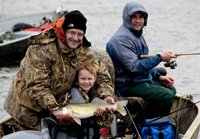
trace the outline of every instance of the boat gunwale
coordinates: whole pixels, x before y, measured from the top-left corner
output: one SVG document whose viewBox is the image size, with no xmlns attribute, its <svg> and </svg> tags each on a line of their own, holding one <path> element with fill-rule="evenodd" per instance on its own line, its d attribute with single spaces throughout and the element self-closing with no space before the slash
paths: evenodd
<svg viewBox="0 0 200 139">
<path fill-rule="evenodd" d="M 184 135 L 182 139 L 197 139 L 200 129 L 200 110 L 199 112 L 200 108 L 200 104 L 198 103 L 194 105 L 196 105 L 197 106 L 198 112 L 195 118 L 192 123 L 189 127 L 185 134 Z M 194 101 L 193 103 L 195 103 Z"/>
<path fill-rule="evenodd" d="M 36 31 L 32 32 L 32 34 L 30 33 L 31 34 L 26 34 L 26 36 L 22 37 L 12 40 L 8 41 L 10 42 L 1 43 L 0 46 L 0 47 L 4 47 L 4 46 L 12 44 L 18 42 L 25 40 L 30 38 L 31 36 L 36 35 L 42 32 L 34 32 Z M 21 32 L 25 32 L 27 31 L 23 31 Z"/>
<path fill-rule="evenodd" d="M 10 116 L 3 117 L 5 118 L 0 119 L 0 125 L 4 123 L 9 121 L 9 120 L 13 119 L 13 117 L 9 115 Z"/>
</svg>

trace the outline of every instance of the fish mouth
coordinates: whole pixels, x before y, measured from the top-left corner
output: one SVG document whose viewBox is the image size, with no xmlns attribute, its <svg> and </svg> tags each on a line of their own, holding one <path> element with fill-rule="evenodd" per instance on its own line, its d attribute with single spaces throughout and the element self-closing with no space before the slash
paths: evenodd
<svg viewBox="0 0 200 139">
<path fill-rule="evenodd" d="M 61 111 L 57 110 L 53 111 L 53 114 L 56 115 L 61 115 L 63 113 Z"/>
</svg>

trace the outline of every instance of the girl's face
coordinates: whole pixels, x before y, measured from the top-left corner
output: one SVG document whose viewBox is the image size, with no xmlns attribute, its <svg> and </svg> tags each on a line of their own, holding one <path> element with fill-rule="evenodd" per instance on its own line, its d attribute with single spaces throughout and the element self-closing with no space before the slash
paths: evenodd
<svg viewBox="0 0 200 139">
<path fill-rule="evenodd" d="M 78 76 L 78 83 L 81 88 L 87 93 L 93 86 L 95 81 L 96 81 L 96 77 L 87 70 L 85 69 L 83 69 L 79 71 Z"/>
</svg>

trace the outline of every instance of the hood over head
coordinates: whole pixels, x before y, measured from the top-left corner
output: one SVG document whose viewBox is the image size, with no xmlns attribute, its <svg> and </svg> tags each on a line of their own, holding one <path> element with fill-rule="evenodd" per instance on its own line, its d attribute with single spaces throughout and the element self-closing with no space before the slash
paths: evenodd
<svg viewBox="0 0 200 139">
<path fill-rule="evenodd" d="M 146 26 L 147 25 L 148 13 L 142 4 L 135 2 L 130 2 L 126 4 L 123 11 L 123 17 L 122 15 L 123 21 L 123 23 L 128 29 L 133 30 L 131 29 L 135 30 L 132 25 L 131 20 L 132 15 L 137 12 L 142 12 L 144 15 L 144 26 Z"/>
</svg>

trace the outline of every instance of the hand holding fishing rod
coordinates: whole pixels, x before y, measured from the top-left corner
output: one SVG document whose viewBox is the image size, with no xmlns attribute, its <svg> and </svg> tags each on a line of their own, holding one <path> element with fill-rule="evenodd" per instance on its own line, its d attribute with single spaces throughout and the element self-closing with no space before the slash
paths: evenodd
<svg viewBox="0 0 200 139">
<path fill-rule="evenodd" d="M 177 58 L 176 54 L 175 56 L 171 51 L 165 51 L 161 53 L 162 61 L 164 62 L 168 62 L 173 58 Z"/>
<path fill-rule="evenodd" d="M 173 58 L 177 58 L 178 56 L 191 55 L 200 55 L 200 53 L 188 53 L 182 54 L 174 53 L 173 55 L 173 53 L 169 51 L 166 51 L 161 54 L 159 55 L 162 57 L 162 61 L 165 62 L 168 62 L 166 63 L 165 63 L 165 67 L 170 67 L 171 69 L 175 69 L 175 68 L 177 65 L 176 61 L 169 61 Z M 153 57 L 159 54 L 154 54 L 152 55 L 140 55 L 139 58 L 143 59 L 144 58 Z"/>
<path fill-rule="evenodd" d="M 176 57 L 181 55 L 179 54 L 174 54 L 170 51 L 165 51 L 160 54 L 146 55 L 140 55 L 139 58 L 143 59 L 144 58 L 153 57 L 157 55 L 161 57 L 162 57 L 162 61 L 165 62 L 166 62 L 165 65 L 165 67 L 170 67 L 171 69 L 175 69 L 175 68 L 177 65 L 178 64 L 174 61 L 169 61 L 173 58 L 178 58 Z"/>
<path fill-rule="evenodd" d="M 165 51 L 160 54 L 160 55 L 162 58 L 163 63 L 164 62 L 168 62 L 169 61 L 173 58 L 177 58 L 178 55 L 174 55 L 171 51 Z M 152 57 L 157 55 L 159 54 L 155 54 L 151 55 L 140 55 L 139 57 L 143 59 L 144 58 Z"/>
<path fill-rule="evenodd" d="M 178 65 L 177 64 L 175 61 L 171 61 L 171 62 L 169 61 L 173 58 L 177 58 L 177 55 L 175 55 L 170 51 L 163 51 L 165 52 L 161 53 L 162 61 L 165 62 L 166 62 L 165 65 L 165 67 L 170 67 L 172 69 L 176 69 L 174 68 Z"/>
<path fill-rule="evenodd" d="M 174 53 L 176 54 L 170 53 L 173 55 L 177 57 L 177 56 L 190 55 L 200 55 L 200 53 L 188 53 L 182 54 Z M 146 58 L 156 56 L 158 54 L 155 54 L 151 55 L 140 55 L 140 58 Z M 169 50 L 168 52 L 170 52 Z M 165 52 L 166 52 L 166 51 L 165 50 Z M 164 53 L 164 52 L 163 51 L 163 53 Z"/>
</svg>

